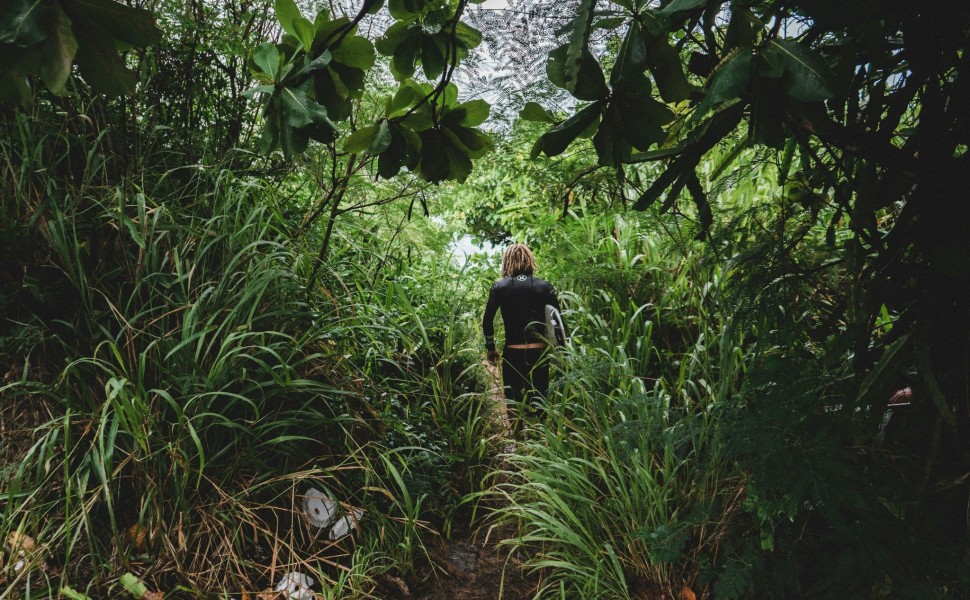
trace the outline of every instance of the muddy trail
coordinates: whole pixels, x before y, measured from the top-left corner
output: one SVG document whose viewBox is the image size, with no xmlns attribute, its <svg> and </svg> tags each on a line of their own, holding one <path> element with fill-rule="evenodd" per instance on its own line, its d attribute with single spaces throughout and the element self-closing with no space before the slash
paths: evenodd
<svg viewBox="0 0 970 600">
<path fill-rule="evenodd" d="M 511 551 L 501 542 L 514 536 L 515 532 L 507 529 L 493 528 L 462 536 L 454 536 L 429 552 L 432 563 L 423 568 L 410 584 L 398 577 L 384 577 L 379 580 L 380 588 L 375 592 L 376 598 L 400 600 L 524 600 L 534 598 L 541 580 L 537 575 L 528 573 L 524 566 L 524 556 L 519 552 Z M 495 410 L 490 412 L 507 436 L 510 429 L 497 367 L 483 362 L 483 366 L 489 375 L 490 387 L 488 394 Z"/>
</svg>

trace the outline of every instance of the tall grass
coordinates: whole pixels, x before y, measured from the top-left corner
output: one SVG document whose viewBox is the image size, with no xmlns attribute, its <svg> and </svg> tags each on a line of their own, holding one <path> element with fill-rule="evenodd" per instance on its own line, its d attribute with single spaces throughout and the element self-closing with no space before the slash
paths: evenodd
<svg viewBox="0 0 970 600">
<path fill-rule="evenodd" d="M 562 284 L 578 293 L 565 295 L 570 308 L 564 317 L 574 333 L 567 348 L 558 356 L 556 382 L 547 401 L 547 414 L 530 430 L 530 436 L 509 459 L 510 468 L 503 473 L 508 482 L 498 490 L 506 504 L 494 512 L 499 521 L 515 525 L 521 533 L 508 543 L 530 555 L 525 565 L 543 575 L 540 597 L 599 598 L 631 598 L 662 588 L 667 595 L 676 596 L 682 585 L 697 585 L 711 556 L 716 554 L 731 513 L 737 510 L 741 479 L 716 451 L 714 405 L 727 401 L 737 385 L 744 358 L 727 320 L 717 320 L 719 272 L 705 271 L 688 255 L 669 253 L 636 224 L 619 219 L 588 218 L 565 236 L 578 253 L 597 247 L 593 264 L 607 267 L 579 272 L 559 269 Z M 560 245 L 555 254 L 569 265 L 570 253 Z"/>
<path fill-rule="evenodd" d="M 325 582 L 327 598 L 372 593 L 380 573 L 410 574 L 429 559 L 428 546 L 467 518 L 458 515 L 465 494 L 479 490 L 497 439 L 468 325 L 470 302 L 455 302 L 461 278 L 449 260 L 430 260 L 405 275 L 391 247 L 381 257 L 348 243 L 337 249 L 314 290 L 304 287 L 312 255 L 286 233 L 291 229 L 271 183 L 239 176 L 218 167 L 182 167 L 155 180 L 113 180 L 100 140 L 52 130 L 46 125 L 17 116 L 15 136 L 4 142 L 4 212 L 17 224 L 0 241 L 23 262 L 19 288 L 1 298 L 12 314 L 0 330 L 0 355 L 16 366 L 0 388 L 0 419 L 15 419 L 21 428 L 16 444 L 4 448 L 0 473 L 0 541 L 17 532 L 39 543 L 25 567 L 0 580 L 1 593 L 26 597 L 53 596 L 62 585 L 99 597 L 117 593 L 119 576 L 131 570 L 158 589 L 196 593 L 255 591 L 271 586 L 286 570 L 301 570 Z M 333 543 L 302 518 L 302 495 L 315 486 L 347 508 L 366 508 L 356 533 Z M 85 167 L 77 172 L 67 159 L 83 155 Z M 39 409 L 30 421 L 21 417 L 28 405 Z"/>
</svg>

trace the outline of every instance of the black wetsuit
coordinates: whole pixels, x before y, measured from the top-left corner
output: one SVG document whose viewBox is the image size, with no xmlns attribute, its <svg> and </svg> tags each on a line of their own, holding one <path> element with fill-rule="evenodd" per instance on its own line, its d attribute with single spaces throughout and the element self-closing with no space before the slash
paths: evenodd
<svg viewBox="0 0 970 600">
<path fill-rule="evenodd" d="M 520 274 L 498 280 L 491 288 L 483 319 L 483 330 L 488 351 L 495 351 L 494 332 L 494 316 L 500 308 L 505 329 L 505 347 L 503 351 L 503 383 L 506 392 L 505 397 L 510 404 L 524 401 L 528 392 L 530 400 L 538 396 L 544 396 L 548 388 L 548 366 L 543 359 L 545 348 L 514 349 L 507 346 L 545 341 L 545 305 L 551 305 L 559 310 L 559 302 L 551 283 L 530 275 Z"/>
</svg>

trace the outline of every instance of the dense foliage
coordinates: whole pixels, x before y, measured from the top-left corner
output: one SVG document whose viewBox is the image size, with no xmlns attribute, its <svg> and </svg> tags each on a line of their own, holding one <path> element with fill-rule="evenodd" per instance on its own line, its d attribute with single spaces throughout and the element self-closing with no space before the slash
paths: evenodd
<svg viewBox="0 0 970 600">
<path fill-rule="evenodd" d="M 959 2 L 641 0 L 516 1 L 500 12 L 460 1 L 383 0 L 328 4 L 313 15 L 292 0 L 206 2 L 83 0 L 11 1 L 0 8 L 0 359 L 0 597 L 120 598 L 138 580 L 169 597 L 251 597 L 295 570 L 312 576 L 321 598 L 448 597 L 451 543 L 498 543 L 503 568 L 493 585 L 512 598 L 964 597 L 968 596 L 968 340 L 966 205 L 955 192 L 966 184 L 968 8 Z M 468 241 L 529 243 L 562 297 L 571 340 L 555 357 L 553 385 L 542 414 L 511 440 L 494 396 L 478 328 L 484 295 L 498 272 L 497 254 L 460 255 Z M 307 501 L 328 497 L 350 534 L 316 526 Z M 481 596 L 490 582 L 470 580 Z"/>
</svg>

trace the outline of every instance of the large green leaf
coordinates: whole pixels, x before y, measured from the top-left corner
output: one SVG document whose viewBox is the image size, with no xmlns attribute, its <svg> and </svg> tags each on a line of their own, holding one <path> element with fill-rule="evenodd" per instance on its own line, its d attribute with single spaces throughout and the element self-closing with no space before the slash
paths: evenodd
<svg viewBox="0 0 970 600">
<path fill-rule="evenodd" d="M 710 110 L 723 103 L 741 97 L 745 90 L 751 77 L 753 60 L 751 49 L 738 49 L 727 57 L 718 67 L 710 79 L 706 95 L 694 110 L 687 123 L 695 123 L 707 115 Z"/>
<path fill-rule="evenodd" d="M 312 124 L 304 128 L 310 138 L 321 143 L 330 143 L 336 139 L 338 131 L 335 125 L 329 120 L 325 122 Z"/>
<path fill-rule="evenodd" d="M 472 162 L 468 152 L 457 140 L 453 133 L 442 129 L 431 129 L 420 133 L 421 142 L 420 161 L 417 167 L 420 176 L 425 180 L 435 183 L 450 179 L 460 183 L 466 180 L 472 169 Z"/>
<path fill-rule="evenodd" d="M 328 66 L 332 60 L 332 56 L 330 52 L 325 50 L 314 58 L 310 60 L 310 55 L 305 55 L 306 63 L 298 72 L 296 75 L 301 76 L 324 68 Z"/>
<path fill-rule="evenodd" d="M 276 87 L 273 85 L 260 85 L 246 90 L 242 92 L 242 96 L 249 98 L 255 97 L 256 95 L 260 93 L 268 95 L 272 95 L 276 91 Z"/>
<path fill-rule="evenodd" d="M 156 26 L 153 14 L 145 9 L 129 7 L 113 0 L 61 0 L 61 6 L 73 22 L 83 21 L 99 32 L 101 36 L 107 35 L 114 39 L 134 47 L 143 47 L 155 44 L 161 40 L 161 30 Z"/>
<path fill-rule="evenodd" d="M 627 162 L 632 150 L 630 146 L 625 140 L 623 134 L 623 125 L 620 121 L 615 105 L 610 105 L 604 112 L 598 128 L 593 138 L 593 144 L 597 154 L 599 166 L 615 166 Z"/>
<path fill-rule="evenodd" d="M 328 121 L 328 114 L 325 107 L 309 96 L 305 90 L 284 87 L 280 91 L 280 96 L 288 125 L 295 128 L 300 128 L 315 123 L 322 123 Z"/>
<path fill-rule="evenodd" d="M 346 90 L 345 98 L 352 99 L 357 99 L 361 98 L 365 85 L 366 73 L 364 70 L 344 65 L 340 63 L 334 62 L 329 67 L 334 73 L 339 75 L 339 78 Z"/>
<path fill-rule="evenodd" d="M 624 16 L 612 17 L 597 19 L 593 24 L 593 28 L 598 30 L 601 29 L 611 31 L 619 28 L 627 22 L 628 18 Z"/>
<path fill-rule="evenodd" d="M 422 13 L 427 3 L 425 0 L 388 0 L 388 10 L 395 19 L 404 20 Z"/>
<path fill-rule="evenodd" d="M 478 30 L 459 20 L 455 28 L 455 34 L 456 40 L 466 48 L 471 49 L 475 48 L 481 44 L 482 38 L 482 33 Z"/>
<path fill-rule="evenodd" d="M 51 33 L 51 23 L 54 17 L 54 10 L 57 6 L 48 0 L 5 0 L 0 11 L 0 43 L 9 43 L 24 46 L 32 45 L 45 39 Z"/>
<path fill-rule="evenodd" d="M 443 181 L 449 178 L 451 169 L 450 162 L 450 156 L 452 152 L 451 143 L 443 133 L 438 130 L 432 129 L 421 133 L 422 146 L 419 167 L 420 176 L 426 180 L 435 183 Z"/>
<path fill-rule="evenodd" d="M 134 93 L 138 78 L 136 74 L 128 70 L 124 61 L 119 55 L 113 40 L 103 35 L 102 31 L 90 28 L 83 23 L 75 21 L 72 29 L 78 44 L 75 61 L 82 79 L 90 85 L 94 92 L 117 96 Z"/>
<path fill-rule="evenodd" d="M 402 84 L 392 97 L 387 100 L 385 104 L 386 117 L 393 117 L 402 115 L 405 111 L 411 107 L 419 95 L 414 87 Z"/>
<path fill-rule="evenodd" d="M 390 69 L 393 76 L 400 81 L 411 77 L 415 71 L 418 57 L 421 50 L 421 35 L 416 31 L 397 45 L 394 49 L 390 64 Z"/>
<path fill-rule="evenodd" d="M 277 19 L 285 32 L 295 37 L 300 38 L 295 22 L 299 19 L 303 18 L 299 9 L 294 0 L 274 0 L 274 8 Z"/>
<path fill-rule="evenodd" d="M 708 0 L 672 0 L 656 13 L 669 17 L 681 12 L 693 10 L 707 4 Z"/>
<path fill-rule="evenodd" d="M 573 23 L 566 49 L 563 70 L 566 89 L 573 93 L 580 80 L 580 69 L 584 58 L 584 54 L 588 52 L 589 28 L 595 6 L 597 0 L 580 0 Z"/>
<path fill-rule="evenodd" d="M 740 97 L 743 93 L 749 81 L 751 73 L 752 55 L 750 50 L 744 49 L 729 57 L 718 69 L 714 75 L 710 85 L 709 96 L 711 103 L 717 104 Z"/>
<path fill-rule="evenodd" d="M 425 76 L 428 80 L 433 80 L 439 77 L 444 70 L 446 63 L 444 50 L 436 37 L 427 36 L 421 36 L 420 54 L 419 54 Z"/>
<path fill-rule="evenodd" d="M 48 89 L 55 94 L 62 95 L 67 93 L 65 85 L 71 75 L 72 65 L 78 49 L 78 45 L 69 19 L 59 8 L 54 11 L 54 25 L 50 34 L 41 46 L 41 68 L 40 72 Z"/>
<path fill-rule="evenodd" d="M 27 83 L 26 77 L 19 73 L 9 70 L 0 70 L 0 103 L 11 105 L 29 105 L 31 97 L 31 91 Z"/>
<path fill-rule="evenodd" d="M 429 110 L 420 110 L 408 114 L 405 118 L 401 119 L 401 123 L 408 128 L 418 132 L 421 132 L 433 128 L 434 124 L 434 121 Z"/>
<path fill-rule="evenodd" d="M 344 152 L 357 154 L 366 152 L 372 155 L 377 155 L 384 151 L 390 146 L 392 139 L 389 123 L 385 120 L 381 120 L 379 123 L 361 128 L 349 135 L 344 142 Z"/>
<path fill-rule="evenodd" d="M 602 166 L 618 167 L 623 164 L 631 162 L 633 149 L 645 150 L 654 144 L 663 142 L 667 136 L 662 126 L 670 122 L 673 118 L 671 111 L 663 104 L 649 97 L 640 97 L 620 94 L 614 97 L 603 117 L 593 139 L 598 158 L 598 163 Z"/>
<path fill-rule="evenodd" d="M 642 28 L 638 21 L 632 21 L 619 50 L 610 78 L 611 85 L 615 88 L 624 88 L 624 83 L 642 77 L 647 65 L 646 44 Z"/>
<path fill-rule="evenodd" d="M 420 153 L 422 145 L 419 135 L 412 130 L 393 122 L 388 122 L 391 135 L 391 143 L 386 150 L 381 153 L 378 162 L 378 174 L 385 179 L 392 177 L 398 173 L 403 166 L 415 170 L 420 159 Z"/>
<path fill-rule="evenodd" d="M 646 58 L 647 66 L 653 75 L 662 99 L 667 102 L 677 102 L 687 99 L 690 93 L 689 83 L 683 71 L 682 62 L 678 52 L 668 42 L 666 36 L 657 36 L 646 52 Z"/>
<path fill-rule="evenodd" d="M 609 89 L 606 84 L 605 76 L 601 67 L 593 55 L 587 51 L 583 56 L 580 67 L 578 71 L 578 79 L 572 91 L 573 96 L 580 100 L 591 101 L 598 100 L 606 97 L 609 93 Z"/>
<path fill-rule="evenodd" d="M 275 44 L 269 43 L 262 43 L 255 48 L 252 54 L 253 63 L 260 69 L 265 76 L 267 82 L 273 82 L 277 81 L 280 70 L 281 62 L 281 55 Z"/>
<path fill-rule="evenodd" d="M 333 60 L 348 66 L 364 70 L 368 70 L 374 65 L 376 58 L 374 45 L 366 38 L 359 36 L 347 36 L 340 44 L 337 48 L 333 49 L 332 54 Z"/>
<path fill-rule="evenodd" d="M 444 107 L 455 107 L 458 103 L 458 87 L 453 82 L 449 82 L 445 87 L 442 93 L 438 99 L 438 105 Z"/>
<path fill-rule="evenodd" d="M 270 99 L 264 109 L 263 113 L 265 120 L 264 128 L 260 140 L 260 151 L 262 155 L 267 155 L 273 151 L 279 144 L 279 139 L 280 123 L 279 125 L 280 102 L 278 96 Z"/>
<path fill-rule="evenodd" d="M 328 46 L 334 42 L 339 35 L 345 35 L 348 37 L 355 35 L 357 30 L 356 26 L 352 26 L 350 19 L 345 16 L 332 20 L 329 17 L 329 11 L 325 9 L 319 12 L 313 21 L 316 28 L 316 32 L 311 52 L 318 52 L 324 49 L 329 49 Z"/>
<path fill-rule="evenodd" d="M 567 120 L 543 134 L 538 143 L 538 147 L 549 156 L 555 156 L 562 153 L 576 138 L 600 117 L 605 106 L 604 100 L 593 103 L 579 111 Z"/>
<path fill-rule="evenodd" d="M 462 151 L 457 145 L 452 145 L 452 150 L 449 154 L 449 179 L 456 181 L 459 183 L 464 183 L 471 172 L 473 168 L 473 164 L 470 155 Z"/>
<path fill-rule="evenodd" d="M 339 121 L 346 120 L 352 112 L 352 107 L 349 90 L 336 70 L 331 66 L 315 73 L 312 79 L 316 101 L 326 107 L 330 119 Z"/>
<path fill-rule="evenodd" d="M 400 21 L 390 26 L 381 37 L 376 40 L 375 45 L 378 52 L 386 56 L 392 56 L 395 52 L 398 46 L 411 36 L 411 32 L 408 23 Z"/>
<path fill-rule="evenodd" d="M 390 145 L 392 141 L 389 124 L 387 120 L 381 120 L 376 127 L 377 128 L 370 145 L 367 149 L 368 153 L 372 155 L 376 155 L 386 150 Z"/>
<path fill-rule="evenodd" d="M 749 140 L 752 144 L 759 144 L 778 149 L 782 148 L 788 139 L 788 133 L 785 124 L 787 120 L 786 111 L 788 107 L 785 96 L 777 90 L 767 87 L 763 92 L 754 97 L 750 109 L 750 115 L 748 120 Z"/>
<path fill-rule="evenodd" d="M 443 130 L 448 134 L 452 141 L 466 150 L 470 158 L 480 158 L 493 148 L 493 143 L 490 137 L 486 134 L 477 129 L 466 127 L 457 126 Z"/>
<path fill-rule="evenodd" d="M 384 0 L 364 0 L 364 3 L 367 9 L 367 14 L 373 15 L 378 13 L 384 5 Z"/>
<path fill-rule="evenodd" d="M 788 182 L 788 178 L 795 153 L 797 145 L 797 139 L 791 136 L 786 142 L 778 170 L 777 182 L 778 186 L 783 186 Z"/>
<path fill-rule="evenodd" d="M 442 122 L 449 125 L 458 125 L 466 127 L 475 127 L 483 123 L 488 117 L 490 110 L 490 106 L 485 100 L 477 99 L 464 103 L 460 104 L 446 111 L 442 117 Z"/>
<path fill-rule="evenodd" d="M 305 128 L 297 128 L 284 126 L 280 128 L 279 137 L 280 145 L 284 153 L 285 158 L 289 159 L 296 155 L 300 155 L 306 150 L 309 140 L 309 131 Z"/>
<path fill-rule="evenodd" d="M 296 32 L 294 36 L 300 43 L 304 51 L 311 53 L 316 32 L 314 24 L 302 16 L 294 19 L 293 26 Z"/>
<path fill-rule="evenodd" d="M 556 121 L 551 114 L 547 111 L 539 104 L 535 102 L 527 102 L 519 113 L 519 117 L 528 121 L 552 124 L 556 123 Z"/>
<path fill-rule="evenodd" d="M 353 132 L 344 139 L 343 148 L 344 152 L 355 154 L 362 153 L 369 148 L 373 140 L 377 130 L 377 125 L 371 125 L 359 129 Z"/>
<path fill-rule="evenodd" d="M 570 91 L 576 99 L 591 101 L 605 98 L 609 93 L 604 74 L 598 62 L 592 54 L 587 49 L 582 53 L 576 76 L 577 81 L 571 81 L 566 71 L 567 55 L 568 46 L 564 45 L 550 52 L 546 70 L 548 77 L 553 84 Z"/>
<path fill-rule="evenodd" d="M 633 101 L 620 97 L 616 103 L 617 113 L 623 139 L 636 149 L 643 151 L 648 149 L 652 145 L 661 143 L 668 137 L 662 126 L 671 122 L 674 117 L 673 113 L 663 104 L 651 98 L 644 98 Z M 629 162 L 628 156 L 623 162 Z"/>
<path fill-rule="evenodd" d="M 766 56 L 784 63 L 785 67 L 784 79 L 787 93 L 794 99 L 807 102 L 819 101 L 831 98 L 834 94 L 832 83 L 834 76 L 830 68 L 823 58 L 811 49 L 793 40 L 787 39 L 773 39 L 764 50 Z"/>
</svg>

